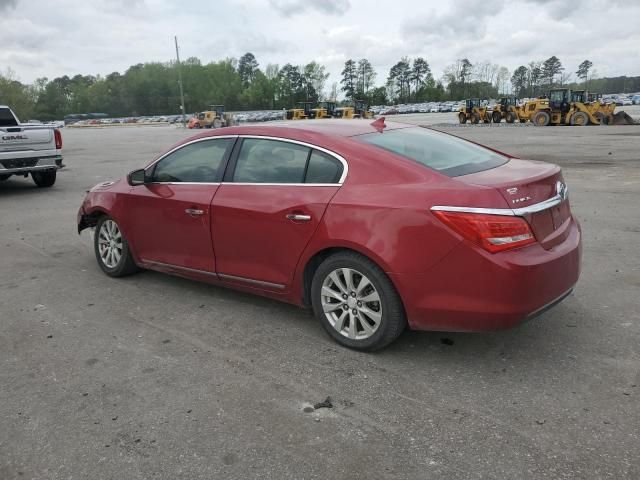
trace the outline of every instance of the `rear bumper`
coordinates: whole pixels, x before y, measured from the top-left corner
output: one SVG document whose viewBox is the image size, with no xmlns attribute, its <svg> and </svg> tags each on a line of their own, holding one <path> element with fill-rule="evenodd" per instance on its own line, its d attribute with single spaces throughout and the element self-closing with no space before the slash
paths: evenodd
<svg viewBox="0 0 640 480">
<path fill-rule="evenodd" d="M 63 158 L 61 155 L 55 155 L 51 156 L 47 156 L 31 158 L 22 158 L 0 159 L 0 175 L 9 174 L 21 174 L 36 171 L 58 169 L 64 166 L 62 162 Z"/>
<path fill-rule="evenodd" d="M 488 331 L 509 328 L 541 314 L 557 304 L 569 295 L 578 280 L 581 266 L 581 231 L 576 219 L 572 219 L 567 238 L 560 244 L 546 250 L 539 244 L 497 254 L 491 254 L 463 241 L 437 265 L 427 273 L 412 275 L 389 274 L 404 302 L 410 328 L 418 330 L 454 331 Z"/>
</svg>

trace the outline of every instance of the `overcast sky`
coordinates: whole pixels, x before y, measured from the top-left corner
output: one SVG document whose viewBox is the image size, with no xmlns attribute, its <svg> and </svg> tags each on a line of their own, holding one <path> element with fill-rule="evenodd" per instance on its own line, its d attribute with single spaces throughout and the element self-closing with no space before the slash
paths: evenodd
<svg viewBox="0 0 640 480">
<path fill-rule="evenodd" d="M 323 63 L 331 74 L 327 84 L 338 81 L 345 59 L 369 58 L 378 73 L 377 84 L 384 84 L 389 68 L 403 56 L 427 58 L 436 78 L 440 78 L 445 67 L 459 58 L 468 57 L 472 63 L 486 60 L 507 66 L 511 72 L 519 65 L 557 55 L 569 73 L 575 71 L 582 60 L 590 58 L 599 76 L 640 75 L 640 1 L 633 0 L 326 0 L 194 0 L 190 2 L 165 0 L 104 0 L 100 2 L 83 0 L 0 0 L 0 73 L 11 69 L 19 80 L 28 83 L 39 77 L 120 72 L 137 63 L 174 59 L 173 35 L 178 35 L 182 58 L 196 56 L 205 63 L 227 57 L 238 57 L 250 50 L 263 68 L 268 63 L 303 64 L 313 60 Z"/>
</svg>

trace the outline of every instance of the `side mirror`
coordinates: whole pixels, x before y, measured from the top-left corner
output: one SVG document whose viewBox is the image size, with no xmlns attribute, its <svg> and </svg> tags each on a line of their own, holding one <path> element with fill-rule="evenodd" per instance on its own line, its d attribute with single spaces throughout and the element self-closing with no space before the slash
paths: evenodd
<svg viewBox="0 0 640 480">
<path fill-rule="evenodd" d="M 140 169 L 130 172 L 127 176 L 127 181 L 129 185 L 133 186 L 142 185 L 146 183 L 145 169 Z"/>
</svg>

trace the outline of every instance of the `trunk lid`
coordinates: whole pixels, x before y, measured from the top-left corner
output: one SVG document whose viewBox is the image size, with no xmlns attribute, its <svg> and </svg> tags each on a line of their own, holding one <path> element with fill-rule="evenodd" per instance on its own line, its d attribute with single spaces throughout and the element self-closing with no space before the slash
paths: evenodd
<svg viewBox="0 0 640 480">
<path fill-rule="evenodd" d="M 458 177 L 456 179 L 470 184 L 496 188 L 510 209 L 518 209 L 540 203 L 555 197 L 558 193 L 558 187 L 560 183 L 564 185 L 561 169 L 556 165 L 541 162 L 513 159 L 498 167 L 480 172 Z M 555 206 L 541 211 L 524 215 L 529 224 L 536 238 L 545 249 L 549 249 L 565 240 L 568 234 L 568 229 L 571 213 L 568 199 Z"/>
</svg>

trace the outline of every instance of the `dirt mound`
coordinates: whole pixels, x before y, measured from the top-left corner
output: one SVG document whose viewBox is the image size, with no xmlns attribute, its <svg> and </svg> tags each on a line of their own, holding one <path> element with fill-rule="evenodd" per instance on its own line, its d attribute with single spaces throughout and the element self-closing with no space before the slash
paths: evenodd
<svg viewBox="0 0 640 480">
<path fill-rule="evenodd" d="M 634 120 L 630 115 L 623 111 L 621 111 L 614 114 L 610 122 L 611 125 L 633 125 L 637 123 Z"/>
</svg>

